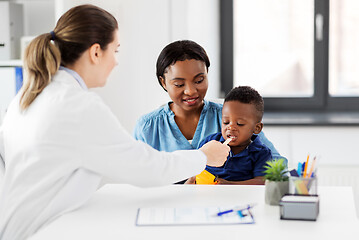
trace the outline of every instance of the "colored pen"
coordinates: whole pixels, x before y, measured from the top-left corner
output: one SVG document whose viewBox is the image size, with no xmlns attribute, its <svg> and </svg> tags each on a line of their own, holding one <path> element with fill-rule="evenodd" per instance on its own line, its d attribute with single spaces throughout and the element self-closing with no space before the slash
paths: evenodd
<svg viewBox="0 0 359 240">
<path fill-rule="evenodd" d="M 297 170 L 298 176 L 301 176 L 302 172 L 302 163 L 300 162 L 298 162 L 298 166 Z"/>
<path fill-rule="evenodd" d="M 299 177 L 298 172 L 297 174 L 297 170 L 294 169 L 289 172 L 290 174 L 290 176 Z"/>
<path fill-rule="evenodd" d="M 303 175 L 304 179 L 306 177 L 307 173 L 308 164 L 309 158 L 309 153 L 307 156 L 307 160 L 306 161 L 304 170 Z"/>
<path fill-rule="evenodd" d="M 247 207 L 237 208 L 230 209 L 225 211 L 218 212 L 216 215 L 218 216 L 222 216 L 222 215 L 237 211 L 238 212 L 252 208 L 252 207 L 256 205 L 254 204 L 248 204 Z"/>
<path fill-rule="evenodd" d="M 312 175 L 316 161 L 316 157 L 313 158 L 315 159 L 313 159 L 311 167 L 309 172 L 308 177 L 312 177 Z"/>
<path fill-rule="evenodd" d="M 302 169 L 301 176 L 303 176 L 305 167 L 305 164 L 307 163 L 303 162 L 302 165 Z"/>
</svg>

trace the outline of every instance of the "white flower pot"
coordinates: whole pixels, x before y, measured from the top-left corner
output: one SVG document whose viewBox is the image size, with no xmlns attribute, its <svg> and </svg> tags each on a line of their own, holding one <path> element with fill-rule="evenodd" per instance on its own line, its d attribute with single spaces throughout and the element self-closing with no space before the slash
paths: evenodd
<svg viewBox="0 0 359 240">
<path fill-rule="evenodd" d="M 284 194 L 288 193 L 289 187 L 289 181 L 277 182 L 266 180 L 265 183 L 265 203 L 271 205 L 279 205 L 279 202 L 282 197 Z"/>
</svg>

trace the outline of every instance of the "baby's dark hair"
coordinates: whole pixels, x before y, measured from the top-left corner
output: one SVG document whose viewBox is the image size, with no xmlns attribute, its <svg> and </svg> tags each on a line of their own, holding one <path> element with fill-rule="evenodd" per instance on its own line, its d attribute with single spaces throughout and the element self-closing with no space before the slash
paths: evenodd
<svg viewBox="0 0 359 240">
<path fill-rule="evenodd" d="M 263 116 L 264 110 L 264 103 L 263 99 L 259 93 L 254 89 L 248 86 L 239 86 L 234 88 L 227 94 L 225 98 L 224 103 L 230 101 L 238 101 L 242 103 L 248 104 L 252 104 L 254 105 L 257 112 L 258 120 L 261 121 Z"/>
</svg>

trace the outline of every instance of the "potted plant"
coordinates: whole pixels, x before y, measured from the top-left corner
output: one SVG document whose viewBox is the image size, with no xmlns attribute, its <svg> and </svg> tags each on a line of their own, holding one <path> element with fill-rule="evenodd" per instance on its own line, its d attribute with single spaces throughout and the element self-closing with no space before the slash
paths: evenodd
<svg viewBox="0 0 359 240">
<path fill-rule="evenodd" d="M 265 168 L 266 168 L 264 177 L 265 179 L 265 203 L 271 205 L 279 205 L 279 202 L 283 195 L 287 193 L 289 188 L 289 183 L 287 173 L 288 172 L 285 158 L 284 160 L 282 157 L 281 159 L 276 159 L 267 161 Z"/>
</svg>

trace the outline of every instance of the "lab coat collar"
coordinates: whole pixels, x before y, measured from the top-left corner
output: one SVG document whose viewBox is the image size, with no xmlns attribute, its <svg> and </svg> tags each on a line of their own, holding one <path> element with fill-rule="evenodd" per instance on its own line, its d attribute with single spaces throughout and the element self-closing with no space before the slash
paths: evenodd
<svg viewBox="0 0 359 240">
<path fill-rule="evenodd" d="M 88 90 L 88 89 L 85 83 L 78 73 L 70 69 L 63 66 L 60 66 L 59 70 L 63 70 L 65 71 L 75 78 L 75 79 L 84 90 Z"/>
</svg>

